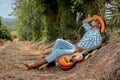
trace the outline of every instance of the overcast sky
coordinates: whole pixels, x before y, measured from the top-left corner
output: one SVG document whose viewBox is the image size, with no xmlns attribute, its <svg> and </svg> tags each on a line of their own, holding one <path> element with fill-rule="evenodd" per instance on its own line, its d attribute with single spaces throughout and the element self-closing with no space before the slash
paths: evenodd
<svg viewBox="0 0 120 80">
<path fill-rule="evenodd" d="M 12 11 L 12 6 L 13 0 L 0 0 L 0 16 L 2 16 L 4 18 L 13 18 L 15 16 L 9 16 L 8 13 L 9 15 Z"/>
</svg>

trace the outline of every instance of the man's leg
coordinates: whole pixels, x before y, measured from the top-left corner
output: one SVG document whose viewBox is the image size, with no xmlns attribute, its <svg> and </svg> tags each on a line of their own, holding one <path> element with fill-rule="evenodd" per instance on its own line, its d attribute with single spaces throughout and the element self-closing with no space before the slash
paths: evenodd
<svg viewBox="0 0 120 80">
<path fill-rule="evenodd" d="M 53 50 L 58 49 L 76 49 L 76 47 L 72 44 L 65 40 L 61 39 L 57 39 L 53 47 Z"/>
<path fill-rule="evenodd" d="M 67 41 L 62 39 L 57 39 L 53 47 L 54 51 L 56 49 L 71 49 L 75 48 L 75 46 Z M 52 51 L 52 49 L 50 49 L 46 50 L 44 53 L 43 51 L 43 55 L 46 54 L 53 52 Z"/>
<path fill-rule="evenodd" d="M 48 62 L 49 63 L 53 61 L 58 57 L 65 54 L 69 54 L 73 53 L 76 49 L 76 47 L 72 44 L 65 40 L 61 39 L 57 39 L 53 47 L 53 51 L 50 53 L 52 54 L 50 54 L 46 57 L 45 58 Z"/>
<path fill-rule="evenodd" d="M 67 41 L 62 39 L 57 39 L 56 41 L 53 48 L 53 51 L 51 50 L 52 53 L 50 55 L 46 57 L 46 60 L 49 62 L 46 67 L 55 66 L 55 59 L 61 55 L 63 55 L 63 53 L 66 54 L 72 53 L 73 51 L 72 52 L 69 52 L 72 49 L 72 50 L 75 49 L 75 46 Z M 65 53 L 65 51 L 69 51 Z M 63 52 L 60 51 L 63 50 Z M 65 51 L 63 49 L 65 49 Z M 66 49 L 68 49 L 66 50 Z M 59 51 L 58 50 L 59 50 Z M 54 52 L 53 52 L 54 51 Z M 50 53 L 50 52 L 49 52 Z M 51 59 L 52 58 L 52 59 Z M 51 61 L 50 61 L 51 60 Z"/>
<path fill-rule="evenodd" d="M 34 62 L 34 63 L 29 64 L 25 64 L 25 66 L 29 69 L 33 69 L 37 68 L 42 65 L 46 63 L 49 63 L 53 61 L 58 57 L 61 55 L 65 54 L 69 54 L 73 53 L 76 49 L 74 45 L 66 41 L 61 39 L 57 39 L 53 48 L 53 50 L 51 54 L 45 58 L 43 58 Z"/>
<path fill-rule="evenodd" d="M 76 50 L 74 49 L 55 49 L 57 50 L 53 50 L 52 53 L 45 57 L 45 59 L 46 59 L 48 63 L 52 62 L 57 58 L 62 55 L 67 54 L 71 54 Z"/>
</svg>

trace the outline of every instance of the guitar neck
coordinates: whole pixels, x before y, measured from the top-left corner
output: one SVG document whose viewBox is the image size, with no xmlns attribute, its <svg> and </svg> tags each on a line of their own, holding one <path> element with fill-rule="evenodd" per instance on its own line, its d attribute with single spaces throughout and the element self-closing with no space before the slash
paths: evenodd
<svg viewBox="0 0 120 80">
<path fill-rule="evenodd" d="M 82 54 L 84 57 L 89 54 L 89 52 L 100 47 L 102 45 L 97 45 L 93 47 L 85 50 L 82 52 Z"/>
</svg>

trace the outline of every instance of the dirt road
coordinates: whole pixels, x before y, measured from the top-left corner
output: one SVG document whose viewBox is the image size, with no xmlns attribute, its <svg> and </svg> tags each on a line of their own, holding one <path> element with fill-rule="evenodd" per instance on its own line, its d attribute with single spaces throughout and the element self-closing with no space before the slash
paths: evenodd
<svg viewBox="0 0 120 80">
<path fill-rule="evenodd" d="M 87 60 L 82 63 L 77 65 L 76 67 L 71 70 L 66 72 L 60 70 L 57 66 L 53 67 L 48 68 L 50 69 L 44 70 L 40 70 L 42 69 L 36 70 L 27 70 L 25 66 L 24 67 L 24 63 L 29 63 L 34 61 L 42 57 L 43 57 L 42 53 L 44 50 L 48 50 L 45 48 L 48 47 L 54 43 L 50 43 L 36 42 L 38 43 L 27 42 L 19 41 L 21 42 L 12 41 L 14 42 L 6 41 L 0 45 L 0 80 L 120 80 L 120 39 L 119 39 L 109 43 L 109 44 L 103 47 L 94 55 Z"/>
</svg>

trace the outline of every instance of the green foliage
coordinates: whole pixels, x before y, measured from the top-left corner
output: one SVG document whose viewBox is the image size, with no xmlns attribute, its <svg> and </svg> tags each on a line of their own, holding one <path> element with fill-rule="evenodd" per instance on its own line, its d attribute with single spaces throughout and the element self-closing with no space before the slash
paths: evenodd
<svg viewBox="0 0 120 80">
<path fill-rule="evenodd" d="M 19 38 L 22 40 L 35 40 L 33 41 L 40 39 L 40 37 L 42 36 L 41 32 L 42 34 L 42 29 L 43 29 L 41 25 L 42 25 L 41 23 L 41 18 L 40 20 L 41 16 L 40 8 L 41 8 L 39 4 L 33 0 L 27 1 L 29 0 L 16 0 L 16 2 L 14 4 L 17 6 L 13 9 L 15 10 L 15 14 L 18 18 L 17 22 L 18 32 Z"/>
<path fill-rule="evenodd" d="M 71 9 L 71 1 L 69 0 L 58 0 L 58 20 L 57 18 L 58 22 L 57 23 L 59 24 L 57 28 L 58 28 L 58 37 L 63 38 L 73 38 L 71 36 L 73 36 L 71 33 L 76 29 L 76 12 L 72 12 Z M 68 35 L 72 35 L 70 36 Z"/>
<path fill-rule="evenodd" d="M 53 0 L 43 0 L 45 1 L 33 0 L 30 1 L 26 0 L 16 0 L 16 2 L 14 3 L 16 7 L 14 8 L 15 14 L 18 18 L 18 22 L 17 22 L 19 38 L 22 40 L 35 40 L 33 41 L 44 39 L 56 39 L 58 37 L 64 38 L 67 37 L 68 33 L 66 32 L 68 29 L 75 30 L 73 27 L 75 26 L 76 17 L 76 13 L 75 12 L 73 13 L 71 12 L 70 3 L 71 5 L 70 1 L 66 0 L 67 2 L 68 3 L 64 3 L 64 0 L 63 1 L 57 0 L 59 1 Z M 57 32 L 59 33 L 56 33 Z"/>
<path fill-rule="evenodd" d="M 114 26 L 120 26 L 119 22 L 120 24 L 120 7 L 119 3 L 120 5 L 120 0 L 116 0 L 111 2 L 110 1 L 110 6 L 106 9 L 110 10 L 108 11 L 112 13 L 108 14 L 112 17 L 111 18 L 109 22 L 109 25 Z"/>
<path fill-rule="evenodd" d="M 112 24 L 116 23 L 117 25 L 119 22 L 120 17 L 116 17 L 120 14 L 119 8 L 119 4 L 116 3 L 117 2 L 119 3 L 119 1 L 115 0 L 111 1 L 113 0 L 76 0 L 15 0 L 14 6 L 15 4 L 14 12 L 14 16 L 15 14 L 18 18 L 17 22 L 19 38 L 22 40 L 32 40 L 34 41 L 46 39 L 55 39 L 59 37 L 60 38 L 71 39 L 73 40 L 80 39 L 84 31 L 81 26 L 82 24 L 82 20 L 85 18 L 93 16 L 95 14 L 101 15 L 101 16 L 105 18 L 106 4 L 109 4 L 117 6 L 115 9 L 117 11 L 112 11 L 116 13 L 114 13 L 114 17 L 112 17 L 112 20 L 114 20 Z M 107 20 L 107 22 L 110 22 L 110 20 Z M 117 16 L 116 14 L 117 12 Z M 117 18 L 114 18 L 115 17 Z"/>
<path fill-rule="evenodd" d="M 4 39 L 13 40 L 12 35 L 11 37 L 10 33 L 7 29 L 1 22 L 1 17 L 0 19 L 0 38 Z"/>
</svg>

